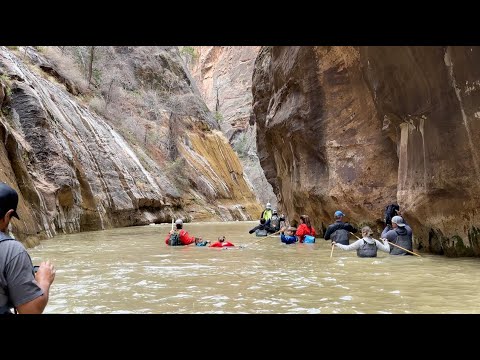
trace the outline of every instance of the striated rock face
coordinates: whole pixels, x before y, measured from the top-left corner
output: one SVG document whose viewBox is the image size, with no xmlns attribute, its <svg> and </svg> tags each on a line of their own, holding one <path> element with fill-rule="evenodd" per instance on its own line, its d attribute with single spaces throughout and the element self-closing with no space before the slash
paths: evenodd
<svg viewBox="0 0 480 360">
<path fill-rule="evenodd" d="M 190 86 L 190 80 L 175 48 L 127 49 L 121 56 L 131 56 L 130 65 L 138 82 L 151 84 L 157 80 L 156 74 L 164 72 L 160 79 L 171 77 L 172 90 L 183 96 L 189 96 L 188 112 L 174 117 L 166 115 L 151 127 L 162 137 L 166 127 L 171 129 L 172 145 L 177 151 L 176 160 L 167 170 L 167 163 L 160 161 L 162 149 L 154 148 L 155 152 L 130 144 L 102 117 L 92 112 L 68 91 L 70 81 L 52 81 L 44 72 L 57 78 L 62 76 L 52 70 L 52 65 L 37 53 L 33 62 L 27 66 L 21 59 L 4 47 L 0 47 L 0 61 L 1 89 L 0 138 L 4 145 L 0 147 L 0 178 L 18 190 L 20 196 L 19 207 L 20 221 L 13 221 L 13 234 L 30 245 L 37 243 L 39 239 L 52 236 L 59 232 L 73 232 L 170 221 L 172 217 L 182 217 L 187 220 L 249 220 L 257 217 L 261 208 L 244 176 L 241 164 L 216 124 Z M 220 159 L 211 155 L 219 150 L 222 155 Z"/>
<path fill-rule="evenodd" d="M 238 46 L 226 47 L 228 46 L 202 47 L 194 47 L 195 57 L 189 62 L 193 77 L 206 104 L 211 111 L 218 113 L 217 117 L 222 130 L 230 141 L 236 132 L 243 130 L 248 123 L 250 117 L 252 101 L 251 82 L 254 63 L 260 47 Z"/>
<path fill-rule="evenodd" d="M 358 225 L 370 224 L 381 230 L 384 206 L 397 200 L 406 219 L 413 226 L 415 247 L 426 251 L 451 256 L 480 256 L 479 236 L 480 220 L 478 211 L 479 195 L 480 146 L 476 140 L 480 135 L 479 107 L 480 101 L 480 47 L 262 47 L 256 60 L 252 87 L 257 128 L 257 143 L 261 164 L 268 180 L 276 191 L 282 208 L 297 220 L 301 213 L 309 213 L 315 226 L 321 229 L 332 222 L 333 211 L 341 208 L 348 216 L 347 220 Z"/>
<path fill-rule="evenodd" d="M 193 77 L 199 90 L 209 109 L 214 113 L 222 131 L 226 136 L 233 147 L 239 155 L 248 179 L 253 186 L 256 196 L 263 205 L 270 201 L 275 208 L 278 202 L 271 186 L 266 179 L 258 159 L 255 140 L 256 128 L 255 123 L 251 121 L 252 111 L 252 98 L 251 85 L 254 63 L 260 47 L 240 46 L 198 46 L 194 48 L 195 53 L 193 58 L 189 58 L 189 66 Z"/>
</svg>

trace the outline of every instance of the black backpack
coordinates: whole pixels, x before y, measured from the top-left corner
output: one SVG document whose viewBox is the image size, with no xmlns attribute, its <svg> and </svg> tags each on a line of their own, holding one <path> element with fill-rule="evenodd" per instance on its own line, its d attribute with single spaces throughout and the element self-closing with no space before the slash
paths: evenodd
<svg viewBox="0 0 480 360">
<path fill-rule="evenodd" d="M 391 219 L 398 214 L 397 213 L 396 211 L 399 211 L 400 208 L 399 205 L 395 204 L 390 204 L 386 206 L 385 210 L 384 217 L 386 224 L 391 226 L 392 224 Z"/>
<path fill-rule="evenodd" d="M 280 228 L 280 217 L 277 215 L 273 215 L 271 219 L 270 220 L 270 226 L 275 232 L 279 230 Z"/>
<path fill-rule="evenodd" d="M 176 231 L 172 234 L 170 234 L 169 243 L 170 246 L 179 246 L 183 245 L 180 239 L 180 236 L 178 231 Z"/>
</svg>

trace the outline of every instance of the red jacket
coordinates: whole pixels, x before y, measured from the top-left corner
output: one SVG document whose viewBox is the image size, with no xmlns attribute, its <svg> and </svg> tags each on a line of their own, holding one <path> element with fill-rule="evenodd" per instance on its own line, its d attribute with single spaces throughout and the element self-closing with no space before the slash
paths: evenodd
<svg viewBox="0 0 480 360">
<path fill-rule="evenodd" d="M 223 247 L 234 246 L 234 244 L 230 243 L 231 242 L 225 240 L 225 241 L 222 242 L 218 241 L 210 245 L 209 247 Z"/>
<path fill-rule="evenodd" d="M 308 228 L 306 224 L 302 223 L 297 229 L 296 234 L 295 234 L 298 238 L 300 243 L 303 243 L 305 235 L 310 235 L 315 237 L 316 236 L 316 232 L 312 225 L 312 227 Z"/>
<path fill-rule="evenodd" d="M 183 245 L 188 245 L 195 242 L 195 238 L 194 236 L 190 236 L 186 230 L 181 229 L 179 233 L 179 238 Z M 165 239 L 165 242 L 168 246 L 170 235 L 169 233 Z"/>
</svg>

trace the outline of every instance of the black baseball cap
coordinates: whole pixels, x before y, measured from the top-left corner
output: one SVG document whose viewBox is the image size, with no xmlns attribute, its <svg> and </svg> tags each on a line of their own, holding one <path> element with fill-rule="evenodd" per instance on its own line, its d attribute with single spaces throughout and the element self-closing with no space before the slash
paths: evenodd
<svg viewBox="0 0 480 360">
<path fill-rule="evenodd" d="M 16 191 L 4 182 L 0 182 L 0 216 L 3 217 L 9 210 L 13 209 L 14 211 L 12 214 L 13 217 L 20 219 L 16 211 L 18 203 L 18 195 Z"/>
</svg>

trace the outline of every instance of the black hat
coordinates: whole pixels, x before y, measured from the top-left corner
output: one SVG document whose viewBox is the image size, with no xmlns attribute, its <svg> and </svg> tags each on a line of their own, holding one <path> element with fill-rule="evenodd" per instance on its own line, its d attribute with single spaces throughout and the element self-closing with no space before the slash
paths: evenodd
<svg viewBox="0 0 480 360">
<path fill-rule="evenodd" d="M 9 210 L 13 209 L 14 211 L 11 215 L 19 220 L 19 217 L 16 211 L 18 203 L 18 195 L 16 191 L 8 185 L 6 183 L 0 182 L 0 216 L 4 216 Z"/>
</svg>

